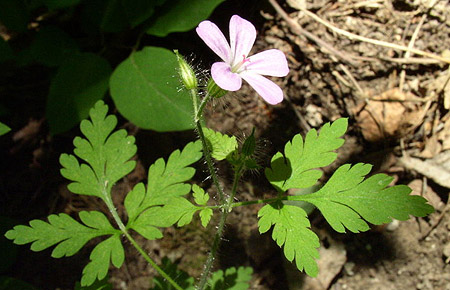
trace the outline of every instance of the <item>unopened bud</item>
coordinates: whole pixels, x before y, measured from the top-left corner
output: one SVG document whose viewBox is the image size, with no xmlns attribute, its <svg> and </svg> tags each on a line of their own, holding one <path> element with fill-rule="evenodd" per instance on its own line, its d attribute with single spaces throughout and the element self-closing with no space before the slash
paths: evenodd
<svg viewBox="0 0 450 290">
<path fill-rule="evenodd" d="M 215 98 L 219 98 L 224 96 L 224 95 L 228 93 L 229 92 L 221 88 L 216 84 L 212 78 L 210 78 L 207 85 L 207 90 L 208 94 Z"/>
<path fill-rule="evenodd" d="M 193 69 L 192 68 L 186 61 L 178 52 L 178 50 L 174 50 L 175 55 L 176 54 L 179 66 L 179 74 L 182 82 L 186 89 L 190 90 L 192 89 L 196 89 L 198 86 L 198 82 Z"/>
</svg>

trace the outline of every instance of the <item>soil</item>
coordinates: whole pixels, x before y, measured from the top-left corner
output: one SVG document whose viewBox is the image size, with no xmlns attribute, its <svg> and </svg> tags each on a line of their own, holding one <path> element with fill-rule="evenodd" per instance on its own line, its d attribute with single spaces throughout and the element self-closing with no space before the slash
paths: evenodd
<svg viewBox="0 0 450 290">
<path fill-rule="evenodd" d="M 400 162 L 402 156 L 409 155 L 424 159 L 431 159 L 448 150 L 450 124 L 448 80 L 448 64 L 429 56 L 424 57 L 350 38 L 326 27 L 300 9 L 306 9 L 338 28 L 368 38 L 415 48 L 438 56 L 449 57 L 450 37 L 450 4 L 446 1 L 379 0 L 367 1 L 291 0 L 280 4 L 288 19 L 266 1 L 250 1 L 245 5 L 236 0 L 223 3 L 209 19 L 225 28 L 231 15 L 238 14 L 256 24 L 258 35 L 253 52 L 274 48 L 282 50 L 288 57 L 290 72 L 287 77 L 272 79 L 284 89 L 285 99 L 280 105 L 269 106 L 246 83 L 241 90 L 214 102 L 207 109 L 206 120 L 208 127 L 243 139 L 255 126 L 259 144 L 259 157 L 263 166 L 267 166 L 271 156 L 297 133 L 305 134 L 309 130 L 341 117 L 349 118 L 349 128 L 337 163 L 323 169 L 326 177 L 341 163 L 367 162 L 374 165 L 373 173 L 381 172 L 394 176 L 396 184 L 409 184 L 416 194 L 424 195 L 437 210 L 431 216 L 374 227 L 367 232 L 358 234 L 338 234 L 331 229 L 316 210 L 310 217 L 313 229 L 321 238 L 321 250 L 321 276 L 312 280 L 293 268 L 269 234 L 259 235 L 256 215 L 260 205 L 237 208 L 230 213 L 215 269 L 250 265 L 254 270 L 250 289 L 450 289 L 450 214 L 448 210 L 450 188 L 438 182 L 436 176 L 420 173 Z M 64 212 L 74 216 L 81 210 L 105 209 L 99 200 L 71 194 L 67 189 L 67 182 L 59 174 L 59 154 L 73 151 L 72 140 L 80 132 L 76 129 L 57 136 L 50 136 L 45 121 L 45 98 L 48 91 L 48 72 L 39 67 L 29 67 L 1 76 L 2 101 L 11 106 L 23 107 L 21 113 L 10 120 L 13 131 L 0 140 L 2 158 L 0 184 L 2 193 L 0 207 L 2 214 L 22 223 L 54 213 Z M 30 252 L 26 246 L 18 248 L 18 258 L 6 274 L 24 280 L 41 289 L 72 289 L 79 278 L 93 245 L 89 243 L 79 254 L 69 258 L 51 259 L 49 250 L 39 253 Z M 164 238 L 156 241 L 137 240 L 157 263 L 167 256 L 192 276 L 199 277 L 215 230 L 216 219 L 205 230 L 195 218 L 193 223 L 185 227 L 164 229 Z M 160 133 L 140 130 L 122 118 L 118 124 L 136 136 L 138 149 L 136 170 L 116 185 L 114 197 L 119 211 L 124 214 L 121 203 L 126 193 L 137 183 L 145 180 L 148 167 L 159 157 L 165 157 L 196 137 L 194 132 Z M 138 254 L 129 243 L 125 242 L 126 260 L 121 269 L 110 268 L 110 281 L 115 289 L 148 289 L 155 272 Z M 261 172 L 247 172 L 240 185 L 236 199 L 241 201 L 270 197 L 276 194 Z M 187 43 L 185 49 L 192 49 L 205 69 L 216 57 L 199 42 L 194 45 Z M 218 173 L 225 188 L 230 190 L 232 175 L 226 163 L 218 163 Z M 201 165 L 194 179 L 213 195 L 215 190 Z M 330 53 L 330 49 L 300 32 L 293 22 L 340 53 Z"/>
</svg>

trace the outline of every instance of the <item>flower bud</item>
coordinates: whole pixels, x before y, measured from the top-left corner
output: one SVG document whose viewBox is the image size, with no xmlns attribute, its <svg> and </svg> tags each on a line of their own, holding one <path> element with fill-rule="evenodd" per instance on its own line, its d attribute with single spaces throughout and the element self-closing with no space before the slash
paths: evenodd
<svg viewBox="0 0 450 290">
<path fill-rule="evenodd" d="M 186 61 L 178 52 L 178 50 L 174 50 L 175 55 L 176 54 L 179 66 L 179 74 L 182 82 L 186 89 L 190 90 L 192 89 L 196 89 L 198 86 L 198 82 L 193 69 Z"/>
<path fill-rule="evenodd" d="M 207 85 L 207 90 L 208 94 L 212 96 L 212 97 L 219 98 L 223 96 L 229 92 L 225 90 L 224 90 L 217 85 L 212 78 L 210 78 Z"/>
</svg>

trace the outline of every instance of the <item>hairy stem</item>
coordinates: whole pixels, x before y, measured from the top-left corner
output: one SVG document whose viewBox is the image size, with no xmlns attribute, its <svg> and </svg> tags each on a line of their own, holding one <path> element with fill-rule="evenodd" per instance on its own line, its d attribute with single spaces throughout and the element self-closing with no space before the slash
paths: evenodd
<svg viewBox="0 0 450 290">
<path fill-rule="evenodd" d="M 197 123 L 201 119 L 203 112 L 204 108 L 207 103 L 211 98 L 211 96 L 208 92 L 207 94 L 203 99 L 200 104 L 196 113 L 195 114 L 195 120 L 193 120 Z"/>
<path fill-rule="evenodd" d="M 224 204 L 225 200 L 225 196 L 222 188 L 219 183 L 219 182 L 214 166 L 212 159 L 211 153 L 204 134 L 203 129 L 201 122 L 203 113 L 203 108 L 205 107 L 206 101 L 210 98 L 209 93 L 205 98 L 198 108 L 198 100 L 197 91 L 194 89 L 190 91 L 193 102 L 194 108 L 194 119 L 197 131 L 198 131 L 199 137 L 202 143 L 203 154 L 205 158 L 210 175 L 215 186 L 218 192 L 220 204 Z"/>
<path fill-rule="evenodd" d="M 190 91 L 193 102 L 194 110 L 194 120 L 201 142 L 202 142 L 203 152 L 212 180 L 218 192 L 219 198 L 219 207 L 222 208 L 220 219 L 210 252 L 207 258 L 203 272 L 197 285 L 196 284 L 196 289 L 202 290 L 206 287 L 208 278 L 210 274 L 224 231 L 225 224 L 228 213 L 232 210 L 232 202 L 237 189 L 237 185 L 243 170 L 243 165 L 239 166 L 239 168 L 235 169 L 235 175 L 231 195 L 227 198 L 226 198 L 218 179 L 212 159 L 211 153 L 204 134 L 202 124 L 203 111 L 206 104 L 212 97 L 208 93 L 198 106 L 198 97 L 196 89 Z"/>
<path fill-rule="evenodd" d="M 224 205 L 220 218 L 216 233 L 215 234 L 213 244 L 210 252 L 207 258 L 204 269 L 199 282 L 196 286 L 196 290 L 202 290 L 206 287 L 207 281 L 217 253 L 221 241 L 223 236 L 226 219 L 233 206 L 232 207 L 232 202 L 236 193 L 238 183 L 243 172 L 244 165 L 240 165 L 235 171 L 233 183 L 232 190 L 231 194 Z"/>
<path fill-rule="evenodd" d="M 183 288 L 178 285 L 168 274 L 153 261 L 150 257 L 139 245 L 128 232 L 125 226 L 120 218 L 109 194 L 106 189 L 103 190 L 104 200 L 110 212 L 113 217 L 119 228 L 125 236 L 150 265 L 166 280 L 177 290 L 183 290 Z"/>
</svg>

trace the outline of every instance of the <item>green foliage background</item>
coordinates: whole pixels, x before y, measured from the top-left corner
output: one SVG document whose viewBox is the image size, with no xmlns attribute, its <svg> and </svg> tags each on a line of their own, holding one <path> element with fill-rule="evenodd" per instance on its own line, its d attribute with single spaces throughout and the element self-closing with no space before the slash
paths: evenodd
<svg viewBox="0 0 450 290">
<path fill-rule="evenodd" d="M 140 45 L 145 42 L 151 45 L 152 40 L 160 42 L 157 38 L 167 37 L 170 33 L 190 31 L 201 21 L 206 19 L 223 0 L 157 0 L 153 1 L 143 0 L 125 1 L 121 0 L 0 0 L 0 23 L 6 26 L 7 34 L 13 36 L 6 41 L 0 36 L 0 63 L 7 63 L 5 70 L 39 64 L 48 68 L 51 77 L 46 108 L 46 117 L 52 134 L 59 134 L 71 129 L 88 116 L 88 111 L 96 102 L 108 95 L 108 90 L 121 114 L 139 127 L 164 132 L 192 129 L 191 115 L 192 105 L 190 99 L 185 92 L 179 90 L 180 85 L 176 77 L 177 61 L 172 51 L 166 48 Z"/>
</svg>

